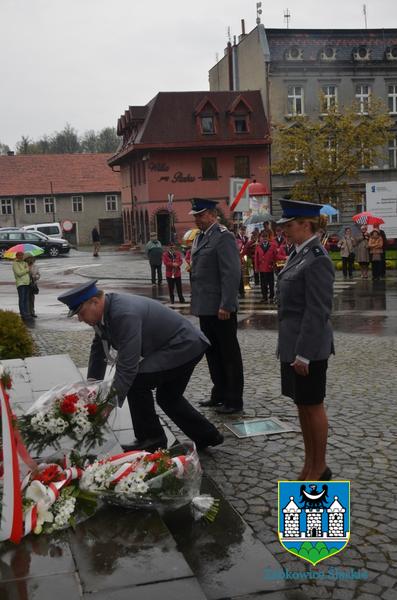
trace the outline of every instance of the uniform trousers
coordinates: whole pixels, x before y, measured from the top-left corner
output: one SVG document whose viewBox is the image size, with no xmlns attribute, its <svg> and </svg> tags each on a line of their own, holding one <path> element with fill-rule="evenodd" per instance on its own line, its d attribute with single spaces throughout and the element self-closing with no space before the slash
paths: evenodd
<svg viewBox="0 0 397 600">
<path fill-rule="evenodd" d="M 216 315 L 204 316 L 200 316 L 200 328 L 209 340 L 211 345 L 206 352 L 206 356 L 213 386 L 211 394 L 211 399 L 238 410 L 243 408 L 243 390 L 244 384 L 243 367 L 240 348 L 237 336 L 237 317 L 236 313 L 231 313 L 229 320 L 220 320 Z"/>
<path fill-rule="evenodd" d="M 206 445 L 205 442 L 217 436 L 217 429 L 187 401 L 183 394 L 196 365 L 201 359 L 204 354 L 200 354 L 198 357 L 182 365 L 172 369 L 157 372 L 145 373 L 138 373 L 127 395 L 130 412 L 136 439 L 141 442 L 149 438 L 166 437 L 165 433 L 155 409 L 152 390 L 156 388 L 156 401 L 164 412 L 179 428 L 189 438 L 199 445 Z"/>
<path fill-rule="evenodd" d="M 260 272 L 260 278 L 261 290 L 263 298 L 267 300 L 269 295 L 270 301 L 274 296 L 274 276 L 273 272 Z"/>
</svg>

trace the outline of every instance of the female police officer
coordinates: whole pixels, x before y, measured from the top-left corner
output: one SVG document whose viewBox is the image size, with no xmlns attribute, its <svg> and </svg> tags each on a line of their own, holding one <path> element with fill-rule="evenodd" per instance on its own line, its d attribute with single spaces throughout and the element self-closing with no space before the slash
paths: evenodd
<svg viewBox="0 0 397 600">
<path fill-rule="evenodd" d="M 300 423 L 303 435 L 305 454 L 304 464 L 298 479 L 327 481 L 333 476 L 325 461 L 328 426 L 328 421 L 324 406 L 324 398 L 326 394 L 326 372 L 329 355 L 334 352 L 332 328 L 329 319 L 332 308 L 334 273 L 333 265 L 316 234 L 319 227 L 323 225 L 320 213 L 321 205 L 281 199 L 280 203 L 283 211 L 282 219 L 277 222 L 282 225 L 284 232 L 295 243 L 295 250 L 290 256 L 278 279 L 279 319 L 279 338 L 278 351 L 281 363 L 281 375 L 282 393 L 294 400 L 297 405 Z"/>
</svg>

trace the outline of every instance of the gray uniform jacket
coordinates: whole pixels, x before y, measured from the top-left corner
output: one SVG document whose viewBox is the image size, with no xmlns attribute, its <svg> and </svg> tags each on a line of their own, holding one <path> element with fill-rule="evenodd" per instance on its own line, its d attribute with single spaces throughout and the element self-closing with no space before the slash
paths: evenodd
<svg viewBox="0 0 397 600">
<path fill-rule="evenodd" d="M 334 352 L 333 335 L 330 319 L 332 309 L 333 295 L 334 269 L 332 261 L 321 245 L 318 240 L 312 240 L 293 257 L 288 262 L 278 277 L 279 321 L 279 331 L 278 354 L 282 362 L 293 362 L 298 354 L 311 361 L 328 359 L 329 355 Z"/>
<path fill-rule="evenodd" d="M 87 377 L 102 380 L 106 370 L 106 357 L 101 338 L 106 339 L 111 347 L 118 351 L 113 387 L 117 393 L 120 405 L 121 405 L 137 374 L 163 371 L 183 365 L 198 356 L 207 349 L 209 342 L 203 333 L 182 316 L 157 301 L 144 297 L 128 294 L 111 293 L 106 295 L 103 326 L 101 335 L 96 334 L 92 343 Z"/>
<path fill-rule="evenodd" d="M 238 306 L 238 292 L 241 275 L 241 267 L 239 254 L 234 235 L 221 225 L 215 223 L 198 243 L 199 235 L 195 238 L 192 249 L 191 260 L 191 314 L 198 316 L 217 315 L 220 308 L 236 313 Z"/>
</svg>

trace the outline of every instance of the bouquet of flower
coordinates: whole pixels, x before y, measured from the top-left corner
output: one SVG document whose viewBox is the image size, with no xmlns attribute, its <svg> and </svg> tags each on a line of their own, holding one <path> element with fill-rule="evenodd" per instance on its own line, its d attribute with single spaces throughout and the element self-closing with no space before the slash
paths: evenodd
<svg viewBox="0 0 397 600">
<path fill-rule="evenodd" d="M 68 385 L 58 386 L 50 390 L 38 399 L 26 413 L 18 418 L 17 425 L 24 441 L 29 449 L 40 455 L 46 446 L 51 446 L 58 449 L 66 445 L 61 443 L 62 438 L 66 436 L 73 440 L 75 449 L 84 447 L 85 452 L 103 443 L 110 430 L 105 426 L 111 403 L 110 382 L 100 381 L 102 382 L 81 382 Z"/>
<path fill-rule="evenodd" d="M 39 464 L 36 470 L 29 473 L 25 478 L 22 484 L 22 495 L 24 536 L 32 532 L 36 534 L 49 533 L 75 525 L 95 513 L 97 506 L 97 498 L 93 495 L 82 491 L 79 487 L 79 479 L 83 471 L 79 467 L 71 466 L 64 468 L 55 462 Z"/>
<path fill-rule="evenodd" d="M 175 509 L 190 503 L 199 493 L 201 481 L 201 467 L 193 441 L 168 449 L 151 453 L 140 451 L 129 452 L 96 461 L 85 469 L 80 482 L 81 489 L 97 494 L 109 503 L 131 508 L 152 508 L 162 512 Z"/>
</svg>

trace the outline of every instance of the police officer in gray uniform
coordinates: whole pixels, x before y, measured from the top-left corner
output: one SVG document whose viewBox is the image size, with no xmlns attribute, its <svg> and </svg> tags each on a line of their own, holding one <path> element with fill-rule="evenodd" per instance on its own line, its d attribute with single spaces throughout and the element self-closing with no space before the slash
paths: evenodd
<svg viewBox="0 0 397 600">
<path fill-rule="evenodd" d="M 107 293 L 97 289 L 95 279 L 61 295 L 57 298 L 69 307 L 69 316 L 78 315 L 78 319 L 92 326 L 96 334 L 92 343 L 87 377 L 102 381 L 106 370 L 106 363 L 112 360 L 111 349 L 117 350 L 115 374 L 112 386 L 117 395 L 117 402 L 120 407 L 127 395 L 136 441 L 132 445 L 124 446 L 125 450 L 145 449 L 152 450 L 166 446 L 166 436 L 155 411 L 152 390 L 156 389 L 156 401 L 170 419 L 191 439 L 195 442 L 198 449 L 221 444 L 224 438 L 209 421 L 189 404 L 183 394 L 195 367 L 208 347 L 208 339 L 186 319 L 157 301 L 144 297 L 129 294 Z"/>
<path fill-rule="evenodd" d="M 304 441 L 305 461 L 298 480 L 329 480 L 332 474 L 325 462 L 328 427 L 328 421 L 324 406 L 324 398 L 326 394 L 326 372 L 329 355 L 334 352 L 333 335 L 330 319 L 333 297 L 334 268 L 332 262 L 315 233 L 322 225 L 320 211 L 322 206 L 318 204 L 282 199 L 280 203 L 283 211 L 282 219 L 278 221 L 287 235 L 295 244 L 295 249 L 290 255 L 278 278 L 279 324 L 279 336 L 278 351 L 281 363 L 281 373 L 282 393 L 296 401 Z"/>
<path fill-rule="evenodd" d="M 203 406 L 215 406 L 217 412 L 223 414 L 232 414 L 241 412 L 243 408 L 243 389 L 244 383 L 242 357 L 237 337 L 237 321 L 238 295 L 241 273 L 239 254 L 234 235 L 218 223 L 216 206 L 217 202 L 207 199 L 194 198 L 192 202 L 192 209 L 190 213 L 194 215 L 196 225 L 202 231 L 195 239 L 192 247 L 191 260 L 191 313 L 199 317 L 202 330 L 212 345 L 205 351 L 213 386 L 210 400 L 199 402 Z"/>
</svg>

